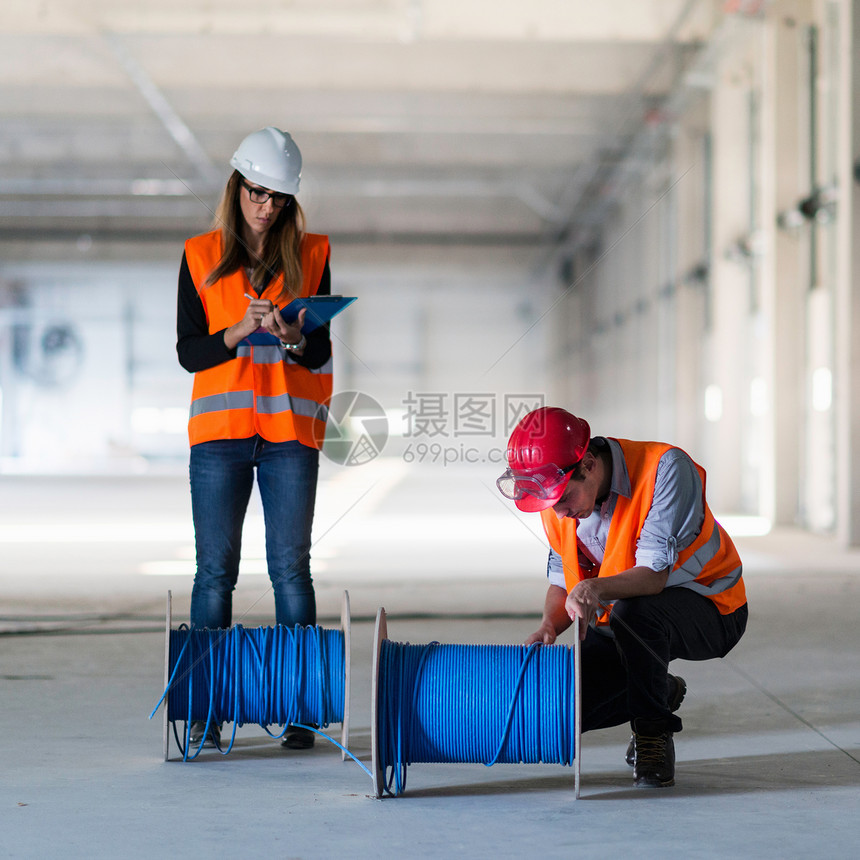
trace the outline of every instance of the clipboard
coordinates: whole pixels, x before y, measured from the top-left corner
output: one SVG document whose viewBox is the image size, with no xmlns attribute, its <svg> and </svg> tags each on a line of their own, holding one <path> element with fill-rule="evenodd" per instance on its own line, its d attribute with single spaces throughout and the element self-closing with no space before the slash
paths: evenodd
<svg viewBox="0 0 860 860">
<path fill-rule="evenodd" d="M 323 296 L 314 296 L 295 299 L 282 309 L 281 314 L 285 322 L 292 323 L 297 319 L 299 311 L 303 308 L 307 308 L 304 324 L 301 331 L 305 335 L 329 321 L 356 300 L 356 297 L 347 297 L 340 295 L 325 295 Z"/>
<path fill-rule="evenodd" d="M 299 312 L 302 308 L 307 308 L 305 319 L 302 329 L 302 334 L 306 335 L 321 326 L 327 323 L 335 316 L 347 308 L 358 297 L 353 297 L 338 295 L 301 297 L 293 300 L 287 305 L 279 310 L 285 322 L 292 323 L 297 319 Z M 268 332 L 258 329 L 241 342 L 252 345 L 269 345 L 280 344 L 279 339 Z"/>
</svg>

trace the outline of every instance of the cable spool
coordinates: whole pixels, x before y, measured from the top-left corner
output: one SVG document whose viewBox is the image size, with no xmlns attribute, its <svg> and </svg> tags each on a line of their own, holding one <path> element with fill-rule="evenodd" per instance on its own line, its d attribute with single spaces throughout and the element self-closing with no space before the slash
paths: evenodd
<svg viewBox="0 0 860 860">
<path fill-rule="evenodd" d="M 385 609 L 379 608 L 376 621 L 371 705 L 372 733 L 372 777 L 376 796 L 400 794 L 405 789 L 406 769 L 413 762 L 460 763 L 560 763 L 574 766 L 575 798 L 580 795 L 580 650 L 578 618 L 574 623 L 574 645 L 493 646 L 475 645 L 413 645 L 389 642 Z"/>
<path fill-rule="evenodd" d="M 164 692 L 152 715 L 164 700 L 163 743 L 164 761 L 169 760 L 169 739 L 171 726 L 184 760 L 194 759 L 199 749 L 190 757 L 188 753 L 188 729 L 192 721 L 234 722 L 233 735 L 225 754 L 232 749 L 237 727 L 247 722 L 257 723 L 268 731 L 268 725 L 283 725 L 282 737 L 288 725 L 315 723 L 318 727 L 340 722 L 342 726 L 340 749 L 344 760 L 348 752 L 350 675 L 350 620 L 348 591 L 343 594 L 340 631 L 313 626 L 245 628 L 238 625 L 224 630 L 190 629 L 184 625 L 172 630 L 172 596 L 168 591 L 165 644 L 165 681 Z M 176 724 L 185 721 L 184 743 L 180 740 Z"/>
</svg>

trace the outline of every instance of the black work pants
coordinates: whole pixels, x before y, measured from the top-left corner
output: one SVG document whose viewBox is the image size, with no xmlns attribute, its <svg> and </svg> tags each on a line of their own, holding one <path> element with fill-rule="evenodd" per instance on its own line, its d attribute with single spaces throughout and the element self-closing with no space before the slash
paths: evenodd
<svg viewBox="0 0 860 860">
<path fill-rule="evenodd" d="M 667 699 L 669 692 L 668 669 L 670 661 L 677 658 L 696 661 L 722 657 L 732 649 L 744 633 L 748 614 L 746 605 L 727 615 L 721 615 L 711 600 L 683 587 L 670 587 L 655 595 L 616 600 L 610 616 L 611 635 L 589 628 L 582 644 L 582 671 L 581 682 L 582 730 L 587 731 L 641 720 L 675 733 L 682 729 L 681 719 L 669 710 Z"/>
</svg>

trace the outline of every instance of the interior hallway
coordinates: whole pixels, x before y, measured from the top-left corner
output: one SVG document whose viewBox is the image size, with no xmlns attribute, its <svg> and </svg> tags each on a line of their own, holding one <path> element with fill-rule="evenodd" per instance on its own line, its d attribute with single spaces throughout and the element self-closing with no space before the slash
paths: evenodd
<svg viewBox="0 0 860 860">
<path fill-rule="evenodd" d="M 162 691 L 165 594 L 173 590 L 176 625 L 187 616 L 191 530 L 183 476 L 140 479 L 3 479 L 0 483 L 3 609 L 0 613 L 2 715 L 0 806 L 3 857 L 148 857 L 167 852 L 179 856 L 364 857 L 383 853 L 412 857 L 628 856 L 633 857 L 855 857 L 860 831 L 860 633 L 855 622 L 860 582 L 860 553 L 838 550 L 830 541 L 790 532 L 739 539 L 752 611 L 747 635 L 726 660 L 672 665 L 690 687 L 681 711 L 686 730 L 677 736 L 677 785 L 668 790 L 636 791 L 623 758 L 628 734 L 623 727 L 585 735 L 581 749 L 582 795 L 574 802 L 572 770 L 555 765 L 412 765 L 403 797 L 376 801 L 367 775 L 325 742 L 306 753 L 284 752 L 257 727 L 244 727 L 230 756 L 207 752 L 192 764 L 162 760 L 161 716 L 146 720 Z M 315 561 L 321 625 L 336 627 L 342 591 L 348 588 L 353 609 L 351 751 L 370 762 L 370 658 L 375 608 L 385 605 L 392 641 L 501 644 L 521 641 L 537 624 L 544 593 L 544 551 L 525 516 L 517 526 L 492 492 L 493 467 L 409 468 L 383 461 L 354 469 L 324 469 L 317 520 Z M 250 532 L 233 617 L 248 626 L 269 624 L 271 609 L 266 577 L 254 572 L 257 537 Z"/>
</svg>

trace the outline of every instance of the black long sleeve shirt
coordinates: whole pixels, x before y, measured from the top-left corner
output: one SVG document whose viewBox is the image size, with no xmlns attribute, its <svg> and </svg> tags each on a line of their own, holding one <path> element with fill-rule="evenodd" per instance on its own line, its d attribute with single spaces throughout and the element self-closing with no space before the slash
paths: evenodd
<svg viewBox="0 0 860 860">
<path fill-rule="evenodd" d="M 186 258 L 183 253 L 178 282 L 177 319 L 177 352 L 180 365 L 190 373 L 205 370 L 236 358 L 238 348 L 228 349 L 224 341 L 224 330 L 210 334 L 204 307 L 193 281 Z M 291 352 L 284 353 L 294 362 L 310 369 L 316 369 L 323 366 L 332 355 L 329 324 L 317 328 L 306 335 L 306 346 L 301 356 Z M 329 263 L 325 264 L 316 295 L 331 295 Z"/>
</svg>

